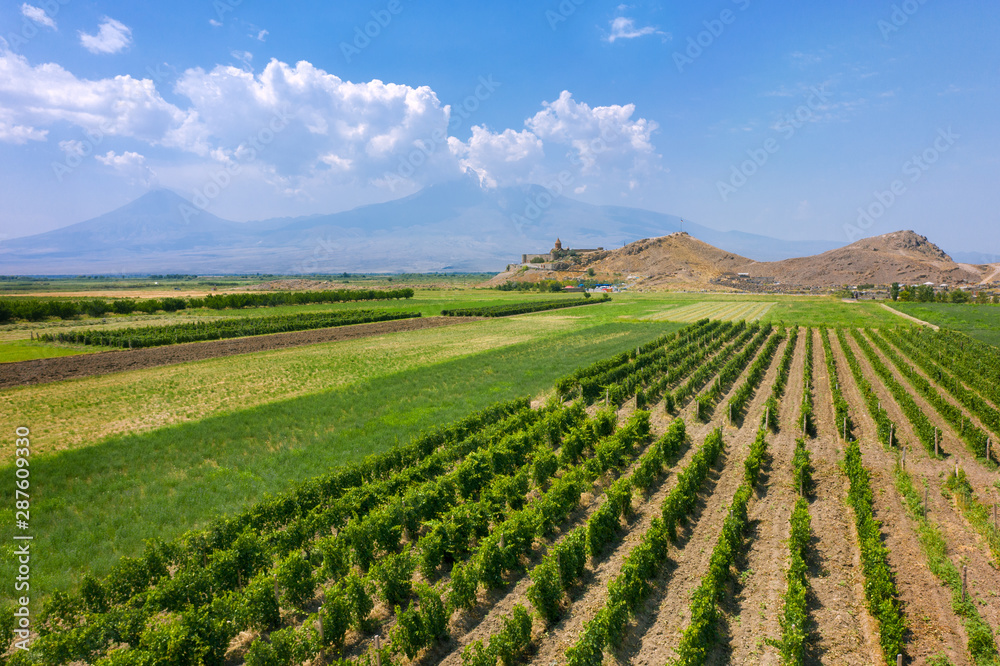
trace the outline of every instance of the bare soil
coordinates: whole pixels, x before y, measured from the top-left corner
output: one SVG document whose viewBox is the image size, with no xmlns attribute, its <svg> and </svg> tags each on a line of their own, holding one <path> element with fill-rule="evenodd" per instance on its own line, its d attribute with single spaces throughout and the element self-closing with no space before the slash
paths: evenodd
<svg viewBox="0 0 1000 666">
<path fill-rule="evenodd" d="M 736 597 L 733 611 L 739 618 L 730 624 L 730 644 L 732 652 L 728 661 L 733 664 L 779 664 L 778 650 L 767 643 L 766 638 L 779 638 L 781 634 L 779 619 L 787 586 L 786 575 L 789 564 L 788 538 L 791 512 L 797 497 L 793 482 L 792 458 L 800 428 L 795 427 L 801 402 L 804 353 L 804 339 L 796 341 L 797 347 L 779 412 L 779 433 L 769 435 L 770 466 L 768 483 L 749 511 L 750 527 L 747 537 L 750 543 L 745 572 L 746 578 Z M 775 353 L 779 361 L 787 345 L 787 340 Z"/>
<path fill-rule="evenodd" d="M 813 361 L 814 413 L 817 435 L 808 445 L 812 456 L 814 489 L 810 505 L 814 555 L 809 572 L 810 600 L 809 611 L 814 623 L 807 662 L 811 664 L 832 663 L 856 666 L 879 663 L 881 659 L 876 623 L 866 609 L 857 534 L 852 511 L 847 504 L 848 482 L 838 465 L 844 454 L 835 424 L 831 388 L 818 331 L 814 331 Z"/>
<path fill-rule="evenodd" d="M 411 331 L 452 325 L 478 320 L 471 317 L 420 317 L 407 319 L 222 340 L 189 343 L 133 350 L 113 351 L 0 364 L 0 389 L 169 365 L 248 353 L 261 352 L 313 344 L 343 341 L 404 331 Z"/>
<path fill-rule="evenodd" d="M 621 650 L 614 655 L 618 664 L 650 665 L 668 663 L 675 655 L 674 650 L 690 620 L 690 597 L 705 573 L 733 494 L 742 482 L 743 462 L 755 437 L 764 402 L 775 379 L 783 342 L 747 410 L 739 429 L 724 424 L 725 451 L 709 478 L 707 492 L 703 492 L 694 514 L 678 535 L 678 544 L 673 548 L 664 573 L 657 582 L 658 588 L 650 597 Z M 714 423 L 728 423 L 728 414 L 724 414 L 727 395 L 720 402 L 712 419 Z M 731 626 L 722 627 L 722 645 L 718 653 L 729 653 L 731 645 Z M 767 471 L 761 479 L 761 497 L 767 497 Z M 745 373 L 734 384 L 734 388 L 742 384 Z M 705 435 L 712 425 L 703 428 Z M 736 622 L 735 617 L 731 617 L 729 624 Z M 727 659 L 718 654 L 717 658 Z"/>
</svg>

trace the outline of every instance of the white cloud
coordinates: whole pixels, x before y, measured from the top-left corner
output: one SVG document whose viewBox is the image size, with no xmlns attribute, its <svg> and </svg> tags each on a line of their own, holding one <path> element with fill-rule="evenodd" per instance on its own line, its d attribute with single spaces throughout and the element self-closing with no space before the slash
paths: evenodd
<svg viewBox="0 0 1000 666">
<path fill-rule="evenodd" d="M 623 17 L 617 17 L 611 21 L 611 31 L 607 38 L 608 42 L 613 43 L 619 39 L 632 39 L 648 35 L 659 34 L 669 39 L 670 35 L 661 31 L 657 28 L 653 26 L 636 27 L 634 19 Z"/>
<path fill-rule="evenodd" d="M 269 31 L 265 29 L 261 29 L 257 34 L 255 38 L 259 41 L 264 42 L 269 33 Z"/>
<path fill-rule="evenodd" d="M 134 181 L 150 182 L 153 177 L 133 142 L 180 151 L 188 156 L 160 161 L 160 176 L 183 188 L 225 164 L 244 181 L 307 201 L 338 191 L 396 192 L 402 180 L 404 191 L 453 178 L 472 169 L 486 186 L 549 182 L 553 176 L 569 171 L 575 179 L 573 186 L 589 193 L 609 188 L 619 192 L 661 167 L 650 138 L 657 123 L 636 117 L 634 105 L 587 106 L 564 91 L 557 99 L 544 105 L 519 128 L 495 130 L 477 125 L 466 142 L 447 135 L 452 112 L 430 88 L 373 81 L 349 82 L 303 61 L 291 65 L 273 59 L 258 73 L 231 66 L 189 69 L 180 76 L 172 92 L 185 103 L 174 104 L 163 99 L 152 80 L 120 76 L 97 80 L 80 79 L 56 63 L 32 66 L 24 56 L 0 50 L 0 142 L 44 141 L 52 128 L 76 128 L 79 134 L 59 137 L 62 152 L 80 151 L 82 143 L 98 144 L 94 137 L 132 139 L 128 153 L 118 144 L 102 144 L 101 163 L 127 173 Z"/>
<path fill-rule="evenodd" d="M 633 118 L 634 105 L 593 107 L 575 101 L 569 91 L 563 91 L 555 102 L 543 103 L 543 109 L 524 122 L 527 128 L 519 133 L 509 129 L 499 133 L 493 133 L 482 127 L 473 127 L 473 136 L 465 143 L 453 138 L 450 142 L 452 152 L 458 157 L 463 168 L 475 171 L 485 185 L 491 186 L 550 181 L 559 172 L 569 172 L 575 180 L 587 180 L 595 187 L 607 186 L 615 187 L 635 181 L 636 176 L 651 173 L 659 168 L 659 157 L 651 144 L 651 134 L 658 128 L 655 122 Z M 576 186 L 586 188 L 588 183 L 581 183 Z"/>
<path fill-rule="evenodd" d="M 530 182 L 537 166 L 544 157 L 543 142 L 529 130 L 518 132 L 508 129 L 497 135 L 480 126 L 474 126 L 469 143 L 464 143 L 453 137 L 449 139 L 449 148 L 459 158 L 464 169 L 470 169 L 478 175 L 481 183 L 490 187 L 497 187 L 499 183 Z"/>
<path fill-rule="evenodd" d="M 293 66 L 272 59 L 259 75 L 222 65 L 207 73 L 199 68 L 185 72 L 174 91 L 190 99 L 200 124 L 226 159 L 245 162 L 252 159 L 266 165 L 275 181 L 295 188 L 294 179 L 348 179 L 367 185 L 396 170 L 421 145 L 431 146 L 430 156 L 423 156 L 414 177 L 424 182 L 447 171 L 457 174 L 457 163 L 444 147 L 450 113 L 429 87 L 412 87 L 378 81 L 351 83 L 302 61 Z"/>
<path fill-rule="evenodd" d="M 214 27 L 220 27 L 224 24 L 220 21 L 215 19 L 209 19 L 209 24 L 213 26 Z"/>
<path fill-rule="evenodd" d="M 130 180 L 133 184 L 138 183 L 148 187 L 156 182 L 156 175 L 146 164 L 145 156 L 135 152 L 127 151 L 119 155 L 113 151 L 109 151 L 104 155 L 96 155 L 95 159 L 99 162 L 114 169 Z"/>
<path fill-rule="evenodd" d="M 77 78 L 59 65 L 51 63 L 33 66 L 22 55 L 0 50 L 0 124 L 27 128 L 17 132 L 8 131 L 0 135 L 0 140 L 18 143 L 17 136 L 38 140 L 45 130 L 41 129 L 59 123 L 68 123 L 95 134 L 133 137 L 155 145 L 177 146 L 192 150 L 196 148 L 199 135 L 197 113 L 184 111 L 162 99 L 151 80 L 121 76 L 93 81 Z"/>
<path fill-rule="evenodd" d="M 21 14 L 38 24 L 47 27 L 56 31 L 57 27 L 55 22 L 42 8 L 31 5 L 27 3 L 23 3 L 21 7 Z"/>
<path fill-rule="evenodd" d="M 0 107 L 0 142 L 22 145 L 30 141 L 45 141 L 48 133 L 47 130 L 38 129 L 27 124 L 21 124 L 15 118 L 15 114 L 8 110 Z"/>
<path fill-rule="evenodd" d="M 101 20 L 97 34 L 93 35 L 79 31 L 81 44 L 89 51 L 96 54 L 112 54 L 120 52 L 130 46 L 132 42 L 131 30 L 122 23 L 105 15 Z"/>
</svg>

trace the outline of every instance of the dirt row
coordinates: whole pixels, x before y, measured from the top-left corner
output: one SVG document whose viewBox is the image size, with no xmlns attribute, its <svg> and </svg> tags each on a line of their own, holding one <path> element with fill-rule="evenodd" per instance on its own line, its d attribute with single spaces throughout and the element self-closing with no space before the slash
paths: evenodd
<svg viewBox="0 0 1000 666">
<path fill-rule="evenodd" d="M 823 348 L 818 331 L 813 331 L 813 370 L 815 438 L 809 442 L 813 472 L 813 491 L 810 509 L 813 532 L 813 558 L 809 563 L 809 611 L 813 621 L 809 653 L 810 663 L 833 663 L 855 666 L 882 663 L 876 623 L 866 609 L 858 538 L 852 509 L 846 503 L 849 484 L 839 465 L 843 457 L 843 447 L 837 434 L 830 381 L 825 363 Z"/>
<path fill-rule="evenodd" d="M 132 350 L 111 351 L 0 364 L 0 389 L 176 364 L 235 355 L 262 352 L 313 344 L 344 341 L 404 331 L 410 331 L 447 326 L 478 320 L 472 317 L 421 317 L 407 319 L 257 336 L 224 340 L 188 343 Z"/>
</svg>

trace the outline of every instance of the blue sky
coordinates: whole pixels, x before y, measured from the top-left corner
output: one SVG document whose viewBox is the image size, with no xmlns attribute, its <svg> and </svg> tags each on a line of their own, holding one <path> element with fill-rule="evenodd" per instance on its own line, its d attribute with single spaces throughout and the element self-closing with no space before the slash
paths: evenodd
<svg viewBox="0 0 1000 666">
<path fill-rule="evenodd" d="M 995 5 L 984 1 L 797 3 L 722 0 L 708 3 L 617 3 L 588 0 L 499 3 L 457 3 L 399 0 L 270 3 L 233 0 L 165 3 L 63 0 L 3 3 L 0 13 L 0 239 L 50 230 L 112 210 L 156 186 L 169 187 L 222 217 L 239 220 L 337 211 L 405 195 L 431 184 L 473 173 L 486 187 L 564 181 L 566 194 L 590 202 L 635 206 L 673 214 L 720 229 L 737 229 L 792 239 L 849 240 L 910 227 L 950 250 L 1000 253 L 998 132 L 999 22 Z"/>
</svg>

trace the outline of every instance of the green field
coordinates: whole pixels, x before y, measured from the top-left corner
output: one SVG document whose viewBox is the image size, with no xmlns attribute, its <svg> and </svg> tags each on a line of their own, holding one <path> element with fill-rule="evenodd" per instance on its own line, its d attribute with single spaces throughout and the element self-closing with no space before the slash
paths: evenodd
<svg viewBox="0 0 1000 666">
<path fill-rule="evenodd" d="M 1000 306 L 993 305 L 935 303 L 913 303 L 897 302 L 890 305 L 895 309 L 938 326 L 963 332 L 984 342 L 1000 346 Z"/>
<path fill-rule="evenodd" d="M 42 596 L 73 586 L 85 572 L 103 573 L 121 556 L 141 552 L 144 538 L 169 538 L 249 505 L 260 497 L 411 438 L 434 425 L 449 422 L 497 400 L 518 396 L 541 396 L 560 377 L 583 365 L 638 345 L 701 317 L 750 318 L 773 323 L 844 326 L 895 326 L 900 318 L 873 303 L 847 303 L 824 297 L 749 297 L 701 294 L 614 294 L 610 303 L 304 347 L 23 387 L 0 392 L 0 407 L 9 426 L 30 426 L 33 444 L 32 481 L 45 491 L 32 501 L 32 527 L 39 550 L 47 553 L 32 572 Z M 385 303 L 384 307 L 436 315 L 442 308 L 550 299 L 553 295 L 461 289 L 419 291 L 412 300 Z M 136 320 L 163 323 L 201 317 L 249 316 L 371 307 L 371 302 L 111 318 L 103 326 L 135 325 Z M 17 348 L 31 331 L 86 324 L 86 320 L 3 326 L 7 349 Z M 0 509 L 4 576 L 10 573 L 12 510 Z M 12 450 L 4 448 L 2 474 L 11 475 Z"/>
</svg>

